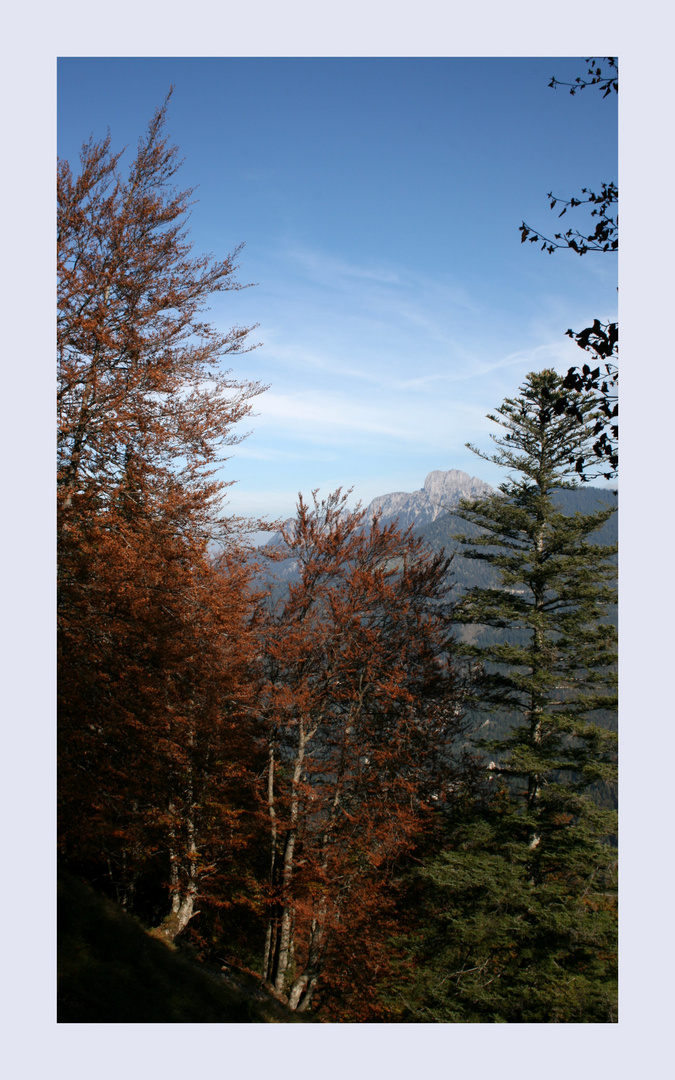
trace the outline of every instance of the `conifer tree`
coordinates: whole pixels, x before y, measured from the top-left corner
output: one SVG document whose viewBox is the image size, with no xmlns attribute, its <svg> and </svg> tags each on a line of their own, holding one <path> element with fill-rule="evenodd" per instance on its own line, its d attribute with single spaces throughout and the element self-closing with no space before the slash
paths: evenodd
<svg viewBox="0 0 675 1080">
<path fill-rule="evenodd" d="M 474 704 L 479 713 L 507 709 L 514 721 L 504 741 L 481 744 L 495 760 L 489 763 L 495 793 L 476 819 L 456 831 L 446 851 L 425 870 L 430 920 L 416 947 L 422 975 L 410 997 L 410 1016 L 422 1021 L 609 1022 L 616 1020 L 613 962 L 615 932 L 614 851 L 607 839 L 615 830 L 612 812 L 600 808 L 588 792 L 592 785 L 615 781 L 615 735 L 599 722 L 615 705 L 615 630 L 607 618 L 608 606 L 615 602 L 613 548 L 592 543 L 592 536 L 616 509 L 611 505 L 600 513 L 564 515 L 556 504 L 556 490 L 576 487 L 572 461 L 589 449 L 595 420 L 587 400 L 577 396 L 581 419 L 555 409 L 559 398 L 570 393 L 553 370 L 530 374 L 516 399 L 507 399 L 490 419 L 501 426 L 494 453 L 474 452 L 510 471 L 508 478 L 492 496 L 460 505 L 458 516 L 480 529 L 479 535 L 459 536 L 465 557 L 484 560 L 500 573 L 498 587 L 472 589 L 458 605 L 457 620 L 466 626 L 491 629 L 496 644 L 464 643 L 463 650 L 480 669 Z"/>
</svg>

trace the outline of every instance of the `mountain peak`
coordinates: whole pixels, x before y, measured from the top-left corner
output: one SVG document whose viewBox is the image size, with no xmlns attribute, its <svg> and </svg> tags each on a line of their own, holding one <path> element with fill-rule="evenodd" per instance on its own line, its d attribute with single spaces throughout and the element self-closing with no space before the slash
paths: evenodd
<svg viewBox="0 0 675 1080">
<path fill-rule="evenodd" d="M 423 488 L 432 498 L 436 495 L 449 496 L 455 503 L 462 497 L 472 497 L 493 491 L 491 487 L 483 481 L 460 470 L 452 469 L 446 471 L 436 470 L 429 473 L 425 479 Z"/>
<path fill-rule="evenodd" d="M 396 520 L 401 529 L 413 524 L 417 527 L 422 527 L 436 520 L 464 498 L 472 499 L 491 494 L 494 489 L 487 483 L 460 470 L 452 469 L 447 471 L 435 470 L 429 473 L 425 479 L 423 488 L 413 492 L 394 492 L 374 498 L 366 508 L 365 521 L 368 525 L 374 513 L 380 512 L 383 523 Z M 270 547 L 280 544 L 281 534 L 276 532 L 267 542 Z M 295 519 L 291 518 L 284 524 L 291 528 Z"/>
<path fill-rule="evenodd" d="M 443 514 L 463 498 L 475 498 L 489 494 L 494 490 L 487 483 L 460 470 L 452 469 L 447 471 L 435 470 L 427 475 L 423 488 L 411 493 L 403 492 L 396 492 L 377 497 L 368 506 L 368 515 L 380 510 L 383 520 L 397 519 L 400 525 L 405 527 L 413 523 L 417 526 L 425 525 Z"/>
</svg>

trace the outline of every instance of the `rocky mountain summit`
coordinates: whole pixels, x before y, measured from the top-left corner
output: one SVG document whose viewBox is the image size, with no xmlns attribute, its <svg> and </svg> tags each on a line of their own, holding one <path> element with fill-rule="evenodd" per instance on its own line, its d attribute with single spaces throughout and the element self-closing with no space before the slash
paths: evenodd
<svg viewBox="0 0 675 1080">
<path fill-rule="evenodd" d="M 463 498 L 475 498 L 490 494 L 493 490 L 489 484 L 460 470 L 452 469 L 447 471 L 436 470 L 429 473 L 425 480 L 423 488 L 411 493 L 403 492 L 396 492 L 376 497 L 367 508 L 369 517 L 377 511 L 381 511 L 383 521 L 398 520 L 399 526 L 406 527 L 411 524 L 420 527 L 432 522 L 452 508 Z"/>
<path fill-rule="evenodd" d="M 487 483 L 460 470 L 452 469 L 447 471 L 435 470 L 427 475 L 423 488 L 413 492 L 396 492 L 378 496 L 367 505 L 363 528 L 368 528 L 374 513 L 381 512 L 381 522 L 386 523 L 396 520 L 400 529 L 413 525 L 417 532 L 425 530 L 459 503 L 461 498 L 475 498 L 491 494 L 494 489 Z M 297 559 L 289 558 L 275 563 L 274 578 L 277 584 L 296 580 L 298 571 Z M 280 547 L 283 543 L 282 533 L 274 533 L 266 544 L 268 548 Z M 285 522 L 286 528 L 293 530 L 294 518 Z M 445 546 L 452 547 L 452 540 L 444 540 Z M 454 522 L 453 531 L 457 529 L 458 523 Z"/>
<path fill-rule="evenodd" d="M 367 505 L 365 522 L 369 522 L 375 512 L 381 512 L 381 519 L 385 524 L 396 519 L 400 528 L 406 528 L 411 524 L 420 529 L 432 523 L 457 504 L 463 498 L 475 498 L 492 493 L 494 489 L 487 483 L 460 470 L 452 469 L 447 471 L 435 470 L 427 475 L 423 488 L 413 492 L 396 492 L 378 496 Z M 267 543 L 269 547 L 278 546 L 282 541 L 281 533 L 274 533 Z M 292 527 L 294 519 L 290 518 L 285 523 L 286 528 Z"/>
</svg>

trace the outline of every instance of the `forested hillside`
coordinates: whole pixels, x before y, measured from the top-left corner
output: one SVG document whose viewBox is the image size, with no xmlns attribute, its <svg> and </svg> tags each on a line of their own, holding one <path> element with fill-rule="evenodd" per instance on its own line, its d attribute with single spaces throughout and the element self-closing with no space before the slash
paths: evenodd
<svg viewBox="0 0 675 1080">
<path fill-rule="evenodd" d="M 451 573 L 456 594 L 475 586 L 498 585 L 499 575 L 489 564 L 463 557 L 462 547 L 455 538 L 460 532 L 478 536 L 478 529 L 451 513 L 447 513 L 416 529 L 434 551 L 439 552 L 443 549 L 449 554 L 453 554 Z M 615 545 L 618 541 L 618 499 L 615 490 L 587 486 L 569 490 L 561 490 L 554 493 L 553 502 L 565 515 L 582 514 L 591 514 L 607 508 L 617 508 L 616 512 L 591 537 L 595 543 L 603 545 Z"/>
<path fill-rule="evenodd" d="M 58 663 L 58 851 L 66 888 L 61 907 L 61 1019 L 79 1021 L 274 1022 L 301 1013 L 324 1022 L 616 1022 L 615 819 L 597 797 L 615 784 L 615 741 L 606 718 L 615 714 L 614 495 L 578 490 L 574 463 L 592 450 L 597 414 L 592 399 L 566 388 L 555 371 L 533 372 L 491 419 L 501 427 L 494 459 L 511 477 L 497 494 L 479 481 L 453 512 L 415 532 L 351 508 L 342 491 L 300 500 L 277 544 L 255 551 L 247 539 L 262 523 L 226 517 L 220 465 L 263 385 L 231 375 L 223 364 L 249 349 L 249 329 L 220 332 L 204 319 L 210 298 L 239 288 L 235 253 L 220 261 L 193 255 L 185 223 L 192 192 L 177 190 L 178 152 L 164 133 L 167 103 L 157 112 L 128 167 L 108 140 L 84 144 L 78 176 L 62 161 L 58 189 Z M 78 877 L 142 922 L 155 940 L 77 887 Z M 487 749 L 476 737 L 477 717 L 509 717 Z M 143 962 L 117 967 L 109 951 L 112 924 L 128 960 L 138 946 Z M 251 994 L 227 994 L 213 971 L 225 971 Z M 443 554 L 455 532 L 464 533 L 461 561 Z M 271 585 L 274 569 L 292 561 L 282 588 Z M 192 968 L 173 962 L 177 944 L 190 953 Z"/>
</svg>

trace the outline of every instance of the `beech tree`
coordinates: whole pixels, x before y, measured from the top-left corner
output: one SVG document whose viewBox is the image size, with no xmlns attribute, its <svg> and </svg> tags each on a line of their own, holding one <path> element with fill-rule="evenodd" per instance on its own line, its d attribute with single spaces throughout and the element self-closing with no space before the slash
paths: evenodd
<svg viewBox="0 0 675 1080">
<path fill-rule="evenodd" d="M 108 138 L 83 144 L 78 177 L 63 160 L 58 168 L 58 397 L 59 837 L 62 856 L 107 872 L 123 901 L 129 903 L 142 873 L 170 890 L 169 915 L 161 934 L 172 938 L 192 917 L 196 895 L 226 871 L 223 849 L 236 847 L 235 790 L 244 780 L 245 705 L 250 705 L 248 572 L 238 550 L 234 523 L 224 517 L 222 497 L 227 484 L 213 475 L 226 447 L 240 440 L 236 425 L 248 415 L 261 384 L 233 378 L 223 367 L 223 359 L 248 348 L 248 327 L 222 332 L 204 320 L 206 305 L 211 295 L 241 288 L 235 277 L 238 249 L 223 260 L 193 256 L 186 225 L 192 192 L 175 189 L 179 153 L 164 134 L 168 99 L 154 116 L 125 174 Z M 212 563 L 207 544 L 217 538 L 224 550 L 219 572 Z"/>
<path fill-rule="evenodd" d="M 594 784 L 613 784 L 616 778 L 615 736 L 605 722 L 616 708 L 616 631 L 607 618 L 608 607 L 616 602 L 614 548 L 593 543 L 592 536 L 615 510 L 567 517 L 556 506 L 555 491 L 576 486 L 572 461 L 587 451 L 594 436 L 594 416 L 585 394 L 573 397 L 583 421 L 555 408 L 558 401 L 571 395 L 554 371 L 529 374 L 517 398 L 507 399 L 490 419 L 501 426 L 494 453 L 474 452 L 508 470 L 509 477 L 492 497 L 461 503 L 455 514 L 479 529 L 478 535 L 458 535 L 464 557 L 487 561 L 500 575 L 499 587 L 471 589 L 459 602 L 455 617 L 466 626 L 491 628 L 499 640 L 491 645 L 465 642 L 461 651 L 482 667 L 471 703 L 481 717 L 495 709 L 508 710 L 513 720 L 510 734 L 501 741 L 481 744 L 493 757 L 489 770 L 496 793 L 487 809 L 457 832 L 445 852 L 427 866 L 429 921 L 419 946 L 421 979 L 411 997 L 411 1013 L 418 1019 L 527 1022 L 574 1021 L 616 1022 L 616 903 L 614 873 L 615 853 L 607 839 L 616 829 L 614 813 L 600 808 L 589 792 Z"/>
<path fill-rule="evenodd" d="M 59 836 L 62 855 L 71 862 L 108 878 L 123 906 L 135 906 L 152 883 L 170 890 L 168 918 L 162 924 L 161 935 L 171 938 L 185 928 L 195 910 L 196 897 L 217 899 L 218 881 L 234 874 L 233 860 L 246 837 L 238 823 L 251 782 L 247 770 L 254 735 L 247 720 L 252 705 L 248 581 L 251 571 L 229 552 L 216 567 L 159 523 L 131 521 L 87 530 L 88 547 L 79 556 L 80 574 L 61 583 L 59 653 Z"/>
<path fill-rule="evenodd" d="M 466 687 L 456 665 L 446 597 L 449 559 L 427 552 L 421 541 L 375 519 L 367 523 L 363 510 L 349 511 L 341 491 L 309 506 L 300 498 L 295 522 L 283 532 L 283 543 L 269 558 L 294 560 L 295 578 L 262 627 L 265 673 L 260 699 L 260 718 L 266 733 L 268 760 L 261 797 L 268 826 L 270 858 L 270 912 L 263 959 L 263 977 L 293 1010 L 303 1011 L 310 1006 L 318 986 L 349 966 L 339 947 L 376 903 L 374 899 L 400 855 L 410 849 L 432 807 L 443 805 L 466 777 L 465 764 L 452 742 L 465 730 L 462 705 Z"/>
<path fill-rule="evenodd" d="M 215 527 L 214 501 L 222 494 L 223 482 L 213 482 L 211 471 L 224 447 L 241 439 L 233 426 L 250 413 L 252 398 L 264 388 L 256 382 L 236 380 L 220 368 L 222 357 L 245 350 L 251 328 L 235 327 L 225 334 L 203 320 L 205 305 L 213 294 L 243 288 L 234 275 L 241 245 L 224 260 L 193 256 L 186 225 L 192 190 L 177 191 L 173 185 L 179 167 L 178 150 L 164 135 L 168 98 L 152 120 L 125 178 L 121 171 L 122 153 L 112 154 L 110 138 L 82 145 L 79 176 L 74 177 L 67 161 L 58 162 L 58 278 L 57 358 L 58 362 L 58 491 L 61 528 L 72 528 L 74 507 L 86 503 L 86 513 L 109 508 L 111 491 L 126 483 L 128 500 L 133 498 L 128 481 L 135 468 L 142 467 L 145 493 L 149 499 L 151 482 L 170 487 L 176 524 L 182 528 Z"/>
</svg>

